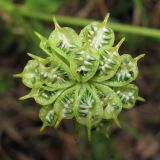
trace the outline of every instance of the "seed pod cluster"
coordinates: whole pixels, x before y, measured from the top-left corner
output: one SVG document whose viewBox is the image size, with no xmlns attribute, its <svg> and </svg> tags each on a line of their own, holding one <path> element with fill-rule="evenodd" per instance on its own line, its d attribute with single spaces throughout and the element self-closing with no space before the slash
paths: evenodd
<svg viewBox="0 0 160 160">
<path fill-rule="evenodd" d="M 47 39 L 38 33 L 36 33 L 40 40 L 40 47 L 47 55 L 45 59 L 29 53 L 28 55 L 32 58 L 26 65 L 22 73 L 15 75 L 15 77 L 20 77 L 25 86 L 31 88 L 31 92 L 19 99 L 35 98 L 36 103 L 41 105 L 40 113 L 39 116 L 43 123 L 42 130 L 47 126 L 53 127 L 57 127 L 63 119 L 74 119 L 79 123 L 86 126 L 88 130 L 88 134 L 90 138 L 92 128 L 96 128 L 97 131 L 104 132 L 106 135 L 108 130 L 114 121 L 119 127 L 120 125 L 118 117 L 122 109 L 131 109 L 135 104 L 137 100 L 142 100 L 144 99 L 138 96 L 138 87 L 132 83 L 136 78 L 138 74 L 138 69 L 137 64 L 138 60 L 144 56 L 143 54 L 133 59 L 129 54 L 119 54 L 119 49 L 125 39 L 123 37 L 117 45 L 114 46 L 114 33 L 112 29 L 108 27 L 107 22 L 109 16 L 108 14 L 102 23 L 94 22 L 88 25 L 81 31 L 79 35 L 72 29 L 67 27 L 60 27 L 55 18 L 54 17 L 55 29 Z"/>
</svg>

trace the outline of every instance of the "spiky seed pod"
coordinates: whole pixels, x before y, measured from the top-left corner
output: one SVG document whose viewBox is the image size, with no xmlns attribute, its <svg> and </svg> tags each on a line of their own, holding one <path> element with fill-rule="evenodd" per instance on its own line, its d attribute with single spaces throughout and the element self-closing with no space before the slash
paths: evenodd
<svg viewBox="0 0 160 160">
<path fill-rule="evenodd" d="M 109 13 L 105 18 L 103 22 L 102 23 L 94 22 L 86 26 L 80 33 L 80 37 L 83 44 L 83 45 L 88 44 L 92 47 L 92 46 L 97 50 L 101 49 L 99 48 L 107 47 L 111 47 L 114 43 L 114 39 L 115 39 L 113 30 L 112 29 L 108 27 L 107 22 L 109 17 Z"/>
<path fill-rule="evenodd" d="M 99 65 L 99 56 L 95 51 L 93 48 L 88 47 L 88 44 L 87 46 L 76 49 L 75 50 L 71 56 L 70 67 L 72 72 L 75 76 L 79 82 L 85 82 L 92 78 L 95 74 Z"/>
<path fill-rule="evenodd" d="M 65 52 L 63 53 L 62 51 L 62 56 L 66 57 L 66 59 L 68 59 L 67 54 L 70 54 L 72 50 L 73 49 L 80 46 L 81 45 L 80 43 L 80 39 L 78 35 L 72 28 L 65 27 L 61 28 L 54 17 L 55 29 L 50 35 L 48 39 L 49 41 L 49 45 L 50 43 L 51 49 L 52 47 L 54 51 L 56 46 L 56 48 L 59 48 Z"/>
<path fill-rule="evenodd" d="M 135 104 L 137 100 L 142 100 L 144 99 L 138 96 L 138 87 L 135 85 L 130 83 L 135 80 L 138 75 L 138 69 L 137 64 L 138 60 L 144 56 L 143 54 L 135 58 L 133 58 L 127 54 L 119 55 L 119 49 L 123 42 L 124 38 L 115 46 L 113 46 L 114 42 L 114 33 L 112 29 L 108 27 L 107 22 L 109 16 L 108 14 L 102 23 L 94 22 L 83 29 L 78 36 L 73 29 L 65 27 L 61 28 L 54 17 L 55 29 L 47 39 L 38 33 L 36 33 L 40 40 L 40 46 L 47 55 L 47 58 L 42 58 L 29 53 L 29 56 L 34 60 L 30 60 L 26 65 L 22 73 L 15 75 L 15 77 L 21 77 L 25 86 L 31 88 L 31 92 L 25 96 L 24 96 L 19 99 L 34 98 L 36 102 L 42 106 L 40 112 L 39 116 L 43 123 L 42 130 L 47 126 L 53 127 L 57 127 L 63 119 L 70 119 L 74 118 L 79 123 L 86 126 L 88 130 L 88 134 L 90 139 L 92 128 L 96 128 L 96 131 L 103 132 L 106 136 L 109 129 L 113 124 L 113 120 L 119 127 L 120 125 L 118 117 L 123 108 L 128 109 L 132 108 Z"/>
</svg>

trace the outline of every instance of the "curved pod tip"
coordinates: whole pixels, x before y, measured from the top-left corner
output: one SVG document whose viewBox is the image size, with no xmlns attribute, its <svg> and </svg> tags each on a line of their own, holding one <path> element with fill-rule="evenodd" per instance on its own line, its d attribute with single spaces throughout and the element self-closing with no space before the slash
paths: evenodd
<svg viewBox="0 0 160 160">
<path fill-rule="evenodd" d="M 55 27 L 55 29 L 60 29 L 61 28 L 57 21 L 56 17 L 54 15 L 53 20 Z"/>
<path fill-rule="evenodd" d="M 108 20 L 110 16 L 110 13 L 107 13 L 103 22 L 105 24 L 107 24 Z"/>
<path fill-rule="evenodd" d="M 140 55 L 134 58 L 134 62 L 138 62 L 139 60 L 145 56 L 145 54 L 140 54 Z"/>
</svg>

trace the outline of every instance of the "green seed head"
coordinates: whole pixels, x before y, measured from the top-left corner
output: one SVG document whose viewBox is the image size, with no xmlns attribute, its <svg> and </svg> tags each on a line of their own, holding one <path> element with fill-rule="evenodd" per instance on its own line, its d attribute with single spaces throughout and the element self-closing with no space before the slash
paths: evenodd
<svg viewBox="0 0 160 160">
<path fill-rule="evenodd" d="M 135 80 L 138 74 L 137 61 L 145 55 L 143 55 L 133 58 L 127 54 L 119 55 L 119 49 L 123 42 L 124 38 L 116 45 L 114 47 L 114 33 L 112 29 L 108 27 L 107 22 L 109 14 L 102 23 L 94 22 L 86 26 L 78 35 L 73 29 L 65 27 L 60 27 L 54 17 L 55 29 L 47 39 L 38 33 L 36 33 L 40 40 L 40 47 L 47 55 L 45 59 L 32 54 L 28 54 L 32 59 L 27 64 L 21 74 L 14 75 L 17 77 L 21 77 L 25 86 L 31 88 L 31 92 L 27 95 L 19 99 L 34 98 L 36 102 L 42 106 L 39 115 L 43 123 L 42 130 L 47 126 L 53 127 L 51 126 L 57 127 L 63 119 L 70 119 L 74 118 L 79 123 L 87 127 L 89 136 L 92 128 L 96 128 L 97 131 L 105 132 L 106 135 L 113 121 L 119 126 L 118 117 L 123 108 L 128 109 L 132 108 L 135 104 L 136 100 L 142 100 L 142 98 L 138 96 L 138 87 L 130 82 Z"/>
</svg>

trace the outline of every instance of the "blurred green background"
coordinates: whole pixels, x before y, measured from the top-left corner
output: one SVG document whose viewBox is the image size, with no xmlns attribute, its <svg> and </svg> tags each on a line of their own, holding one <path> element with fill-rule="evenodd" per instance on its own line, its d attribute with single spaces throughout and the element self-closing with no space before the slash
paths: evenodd
<svg viewBox="0 0 160 160">
<path fill-rule="evenodd" d="M 0 160 L 160 160 L 160 68 L 160 0 L 0 0 Z M 39 131 L 41 123 L 38 117 L 39 107 L 33 100 L 19 101 L 18 98 L 28 92 L 28 89 L 24 87 L 20 80 L 14 79 L 11 75 L 21 72 L 29 58 L 26 53 L 29 52 L 40 55 L 44 54 L 39 48 L 39 41 L 33 31 L 37 31 L 46 36 L 54 29 L 52 18 L 55 14 L 59 23 L 63 26 L 73 27 L 77 32 L 92 20 L 102 20 L 109 11 L 111 13 L 109 24 L 116 32 L 116 43 L 125 35 L 126 39 L 119 53 L 128 53 L 134 56 L 145 53 L 145 58 L 139 64 L 140 73 L 135 83 L 140 87 L 140 94 L 147 100 L 143 103 L 137 103 L 134 109 L 128 111 L 124 111 L 120 117 L 120 121 L 122 125 L 122 130 L 115 126 L 111 131 L 109 140 L 103 135 L 93 132 L 92 141 L 88 142 L 87 135 L 84 128 L 75 126 L 74 122 L 70 121 L 64 121 L 58 129 L 48 128 L 42 133 Z"/>
</svg>

